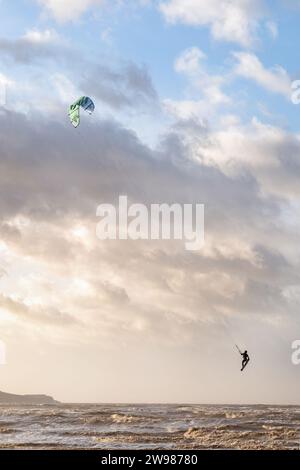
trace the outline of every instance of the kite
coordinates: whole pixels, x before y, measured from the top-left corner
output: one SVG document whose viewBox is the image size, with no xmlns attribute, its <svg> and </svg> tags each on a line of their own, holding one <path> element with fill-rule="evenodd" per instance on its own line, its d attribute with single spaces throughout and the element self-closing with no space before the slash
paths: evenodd
<svg viewBox="0 0 300 470">
<path fill-rule="evenodd" d="M 80 108 L 82 108 L 91 115 L 95 111 L 95 106 L 93 102 L 89 97 L 83 96 L 70 106 L 69 110 L 69 114 L 70 120 L 73 126 L 76 128 L 79 126 L 80 122 Z"/>
</svg>

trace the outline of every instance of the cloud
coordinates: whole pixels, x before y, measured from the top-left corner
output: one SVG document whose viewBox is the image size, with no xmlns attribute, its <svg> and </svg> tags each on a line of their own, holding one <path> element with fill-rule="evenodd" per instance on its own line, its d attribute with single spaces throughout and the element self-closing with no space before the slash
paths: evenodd
<svg viewBox="0 0 300 470">
<path fill-rule="evenodd" d="M 91 95 L 107 104 L 113 108 L 118 109 L 125 107 L 133 107 L 142 104 L 154 104 L 158 98 L 150 76 L 146 68 L 137 66 L 133 63 L 127 63 L 116 67 L 105 65 L 92 65 L 89 72 L 87 72 L 85 77 L 80 84 L 80 87 Z"/>
<path fill-rule="evenodd" d="M 33 62 L 35 60 L 46 60 L 51 59 L 56 60 L 67 57 L 69 54 L 69 61 L 74 60 L 73 51 L 68 46 L 66 42 L 53 30 L 46 30 L 42 31 L 38 30 L 29 30 L 21 37 L 17 39 L 12 39 L 0 38 L 0 53 L 5 56 L 12 58 L 16 62 L 25 64 Z"/>
<path fill-rule="evenodd" d="M 5 276 L 7 275 L 7 273 L 4 268 L 0 267 L 0 279 Z"/>
<path fill-rule="evenodd" d="M 96 63 L 86 58 L 53 30 L 30 30 L 23 36 L 16 39 L 0 39 L 0 53 L 3 57 L 12 59 L 18 65 L 31 65 L 36 67 L 27 74 L 22 81 L 15 83 L 5 80 L 5 86 L 14 85 L 14 96 L 13 107 L 17 105 L 28 110 L 40 107 L 40 112 L 56 113 L 61 105 L 71 102 L 81 95 L 93 96 L 96 101 L 103 103 L 114 109 L 158 106 L 158 97 L 147 68 L 143 66 L 139 66 L 132 62 L 126 62 L 114 64 L 101 57 Z M 47 68 L 41 68 L 41 62 L 51 64 L 59 62 L 59 72 L 52 72 Z M 45 94 L 45 82 L 48 89 Z M 33 77 L 29 76 L 31 71 Z M 1 81 L 4 83 L 4 76 Z"/>
<path fill-rule="evenodd" d="M 57 0 L 36 0 L 46 11 L 58 21 L 64 23 L 62 22 L 72 21 L 76 20 L 90 8 L 96 6 L 100 6 L 104 3 L 103 0 L 63 0 L 65 1 Z"/>
<path fill-rule="evenodd" d="M 42 44 L 60 44 L 61 40 L 59 36 L 56 31 L 52 30 L 46 30 L 42 31 L 36 30 L 28 30 L 23 37 L 23 40 L 29 44 L 35 44 L 33 43 Z"/>
<path fill-rule="evenodd" d="M 42 306 L 37 306 L 27 305 L 23 301 L 15 300 L 7 296 L 0 295 L 0 309 L 6 311 L 10 314 L 25 321 L 36 323 L 48 324 L 54 326 L 65 326 L 70 325 L 78 322 L 68 314 L 63 312 L 58 311 L 54 309 L 45 308 Z"/>
<path fill-rule="evenodd" d="M 177 100 L 165 99 L 163 103 L 165 110 L 179 119 L 185 119 L 196 118 L 207 119 L 215 112 L 217 108 L 223 105 L 228 105 L 231 101 L 230 97 L 223 92 L 222 88 L 226 83 L 227 79 L 225 74 L 222 76 L 209 73 L 205 64 L 206 54 L 197 47 L 192 47 L 185 50 L 176 58 L 174 66 L 175 71 L 185 76 L 188 82 L 188 88 L 186 94 L 188 97 L 187 99 Z"/>
<path fill-rule="evenodd" d="M 42 10 L 52 17 L 57 21 L 61 23 L 78 20 L 83 15 L 90 10 L 93 10 L 97 8 L 109 7 L 124 8 L 134 10 L 140 7 L 146 7 L 152 4 L 153 0 L 81 0 L 67 0 L 63 1 L 59 0 L 33 0 L 44 8 Z"/>
<path fill-rule="evenodd" d="M 0 135 L 2 150 L 0 181 L 1 242 L 9 256 L 8 283 L 13 269 L 17 272 L 19 260 L 24 260 L 27 271 L 40 273 L 38 277 L 26 281 L 14 275 L 14 289 L 23 301 L 15 300 L 6 284 L 1 302 L 22 320 L 28 314 L 32 322 L 38 324 L 45 318 L 49 324 L 68 319 L 56 313 L 72 311 L 72 317 L 84 319 L 85 328 L 81 340 L 99 341 L 99 333 L 104 344 L 118 337 L 131 342 L 144 337 L 160 342 L 176 342 L 180 335 L 188 341 L 193 341 L 195 330 L 229 312 L 233 315 L 250 315 L 254 312 L 263 318 L 272 314 L 281 315 L 285 307 L 291 311 L 294 307 L 280 296 L 280 292 L 298 283 L 298 236 L 281 217 L 283 200 L 287 207 L 291 198 L 298 198 L 297 175 L 300 171 L 292 155 L 297 153 L 299 144 L 296 139 L 275 129 L 254 125 L 250 129 L 238 127 L 222 133 L 215 133 L 180 121 L 165 135 L 158 150 L 151 150 L 141 143 L 133 133 L 112 122 L 100 122 L 85 129 L 84 138 L 58 123 L 6 112 L 0 116 Z M 154 202 L 203 202 L 206 206 L 206 243 L 203 251 L 193 254 L 185 251 L 183 243 L 114 241 L 101 242 L 95 238 L 96 208 L 99 203 L 117 201 L 119 194 L 127 194 L 130 200 L 147 204 Z M 266 302 L 263 296 L 264 290 L 269 299 L 277 292 L 274 302 Z M 78 227 L 84 227 L 84 238 L 78 236 Z M 41 308 L 31 308 L 25 306 L 41 304 Z M 54 287 L 45 291 L 44 284 Z"/>
<path fill-rule="evenodd" d="M 222 87 L 226 82 L 226 77 L 224 76 L 210 74 L 206 69 L 203 63 L 203 61 L 206 57 L 204 53 L 197 47 L 193 47 L 182 52 L 175 62 L 175 69 L 177 73 L 181 73 L 187 76 L 192 86 L 201 93 L 211 106 L 229 103 L 231 99 L 222 92 Z"/>
<path fill-rule="evenodd" d="M 175 66 L 175 70 L 179 73 L 184 73 L 188 75 L 198 74 L 200 70 L 200 61 L 206 58 L 206 56 L 203 51 L 196 47 L 193 47 L 186 50 L 176 59 Z"/>
<path fill-rule="evenodd" d="M 290 99 L 291 91 L 291 80 L 285 69 L 280 66 L 276 66 L 270 69 L 266 69 L 260 60 L 254 54 L 243 52 L 237 52 L 233 54 L 238 63 L 234 69 L 234 73 L 247 79 L 252 80 L 266 89 L 271 92 L 281 94 Z"/>
<path fill-rule="evenodd" d="M 233 53 L 234 63 L 230 68 L 227 63 L 222 74 L 217 75 L 210 72 L 209 68 L 206 62 L 206 55 L 202 50 L 197 47 L 192 47 L 185 50 L 176 58 L 174 66 L 175 71 L 185 76 L 187 80 L 187 86 L 184 99 L 166 99 L 163 101 L 164 109 L 170 114 L 180 119 L 198 118 L 203 120 L 212 118 L 216 119 L 216 113 L 220 118 L 220 109 L 228 110 L 230 106 L 230 110 L 238 109 L 240 102 L 236 90 L 224 92 L 225 88 L 233 90 L 232 84 L 240 78 L 253 81 L 268 91 L 274 93 L 282 95 L 290 100 L 291 88 L 291 79 L 286 71 L 283 67 L 277 66 L 267 69 L 255 54 L 246 52 L 237 52 Z M 222 117 L 219 124 L 223 123 Z"/>
<path fill-rule="evenodd" d="M 298 191 L 296 182 L 299 174 L 299 169 L 296 156 L 300 150 L 300 142 L 298 136 L 287 133 L 279 128 L 265 124 L 255 119 L 248 125 L 242 125 L 238 123 L 229 123 L 229 127 L 218 130 L 210 133 L 209 142 L 198 139 L 197 144 L 199 158 L 207 164 L 221 169 L 222 172 L 233 175 L 246 172 L 252 174 L 263 193 L 284 200 L 298 199 Z"/>
<path fill-rule="evenodd" d="M 205 0 L 170 0 L 160 3 L 160 9 L 168 22 L 173 23 L 178 22 L 194 26 L 208 26 L 213 37 L 218 40 L 224 40 L 237 43 L 246 46 L 251 45 L 255 40 L 260 21 L 263 17 L 263 1 L 259 0 L 211 0 L 208 2 Z"/>
<path fill-rule="evenodd" d="M 170 367 L 175 357 L 188 357 L 181 368 L 190 367 L 191 357 L 202 372 L 212 367 L 211 350 L 217 348 L 216 359 L 222 354 L 231 380 L 232 347 L 235 336 L 251 350 L 264 352 L 266 334 L 260 343 L 261 331 L 276 339 L 284 334 L 293 338 L 299 303 L 296 286 L 300 285 L 299 215 L 299 142 L 296 135 L 255 122 L 246 127 L 231 119 L 229 127 L 217 132 L 192 120 L 179 121 L 163 135 L 158 147 L 153 149 L 143 144 L 133 132 L 114 121 L 98 121 L 82 128 L 80 134 L 61 122 L 61 116 L 50 120 L 34 113 L 26 116 L 19 113 L 2 111 L 0 115 L 0 265 L 5 267 L 7 274 L 0 282 L 1 328 L 2 336 L 21 331 L 20 348 L 26 350 L 24 340 L 26 334 L 39 351 L 49 344 L 48 356 L 53 360 L 53 343 L 59 344 L 58 355 L 63 362 L 62 371 L 68 370 L 66 356 L 70 355 L 78 370 L 95 377 L 89 358 L 94 358 L 97 371 L 102 357 L 101 384 L 105 375 L 109 383 L 111 371 L 121 373 L 123 365 L 142 355 L 141 362 L 153 363 L 153 353 L 157 353 L 157 364 Z M 183 202 L 201 202 L 205 204 L 206 241 L 203 250 L 195 253 L 187 252 L 182 242 L 142 241 L 101 241 L 96 238 L 96 208 L 101 202 L 116 203 L 120 194 L 127 194 L 130 202 Z M 275 339 L 270 347 L 272 354 L 278 353 L 278 344 Z M 31 363 L 35 369 L 43 359 L 33 357 Z M 130 377 L 134 380 L 137 365 L 135 361 Z M 121 394 L 128 393 L 128 376 Z"/>
<path fill-rule="evenodd" d="M 205 116 L 208 116 L 211 110 L 209 106 L 202 100 L 176 100 L 166 99 L 162 102 L 167 113 L 180 120 L 198 119 L 202 117 L 204 121 Z"/>
</svg>

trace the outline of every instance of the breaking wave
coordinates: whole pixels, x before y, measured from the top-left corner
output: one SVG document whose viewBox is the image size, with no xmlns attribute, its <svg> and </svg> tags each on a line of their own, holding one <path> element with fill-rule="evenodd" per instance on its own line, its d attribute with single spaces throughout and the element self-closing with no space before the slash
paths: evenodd
<svg viewBox="0 0 300 470">
<path fill-rule="evenodd" d="M 299 449 L 300 441 L 300 407 L 252 406 L 186 405 L 57 405 L 44 407 L 0 406 L 0 422 L 1 448 L 30 449 L 53 449 L 57 448 L 70 449 L 88 449 L 92 448 L 107 449 Z"/>
</svg>

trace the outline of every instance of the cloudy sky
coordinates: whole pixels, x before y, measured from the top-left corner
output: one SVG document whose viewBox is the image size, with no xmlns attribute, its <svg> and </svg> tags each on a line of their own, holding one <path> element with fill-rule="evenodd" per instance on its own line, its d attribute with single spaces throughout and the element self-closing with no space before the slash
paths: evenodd
<svg viewBox="0 0 300 470">
<path fill-rule="evenodd" d="M 300 2 L 296 0 L 18 0 L 1 0 L 0 75 L 0 339 L 6 344 L 7 364 L 0 367 L 0 390 L 16 393 L 47 393 L 62 401 L 129 402 L 299 403 L 300 368 L 291 364 L 291 342 L 300 338 L 300 107 L 291 102 L 291 83 L 300 78 L 299 41 Z M 187 251 L 181 241 L 101 241 L 96 238 L 96 207 L 101 203 L 116 203 L 120 194 L 138 203 L 205 203 L 205 246 L 197 252 Z M 74 130 L 67 117 L 68 105 L 83 94 L 92 97 L 97 107 L 93 117 L 83 116 L 81 127 Z M 233 344 L 248 349 L 252 360 L 244 374 L 240 374 L 240 357 Z"/>
</svg>

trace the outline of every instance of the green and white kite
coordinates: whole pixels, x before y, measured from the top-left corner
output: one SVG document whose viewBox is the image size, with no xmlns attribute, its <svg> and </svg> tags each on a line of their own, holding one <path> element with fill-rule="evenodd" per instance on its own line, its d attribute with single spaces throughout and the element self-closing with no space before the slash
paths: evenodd
<svg viewBox="0 0 300 470">
<path fill-rule="evenodd" d="M 93 102 L 89 97 L 83 96 L 70 106 L 69 110 L 69 114 L 70 120 L 73 126 L 76 128 L 79 126 L 80 122 L 80 108 L 82 108 L 90 114 L 94 113 L 95 107 L 95 106 Z"/>
</svg>

